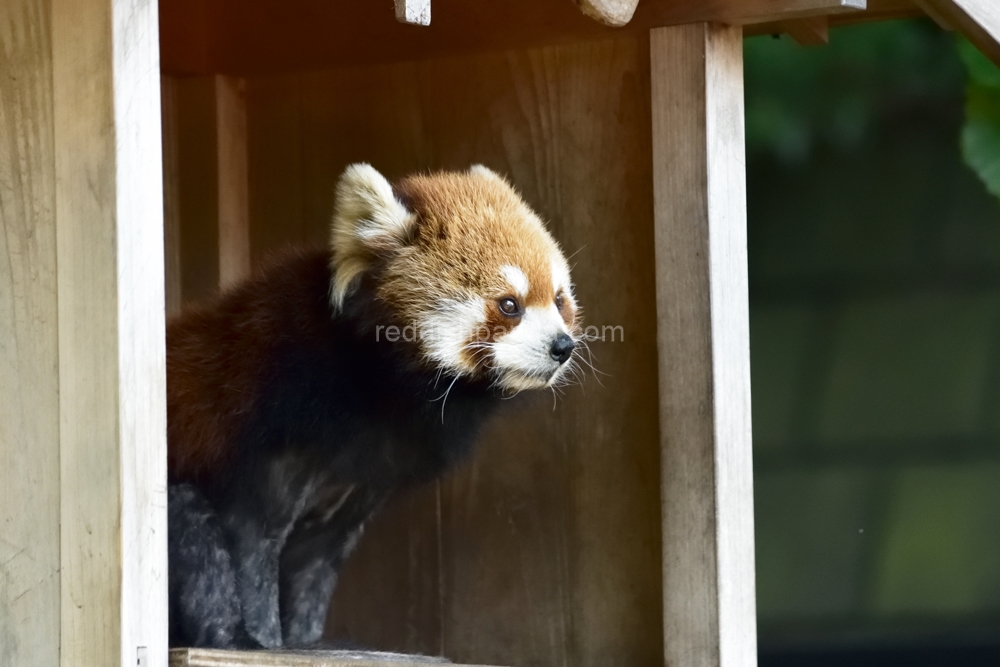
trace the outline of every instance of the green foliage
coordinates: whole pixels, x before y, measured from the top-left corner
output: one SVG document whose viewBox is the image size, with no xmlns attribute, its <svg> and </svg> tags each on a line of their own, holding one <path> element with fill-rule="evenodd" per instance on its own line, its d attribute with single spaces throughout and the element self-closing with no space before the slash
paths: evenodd
<svg viewBox="0 0 1000 667">
<path fill-rule="evenodd" d="M 966 121 L 961 134 L 962 153 L 965 160 L 979 176 L 993 195 L 1000 197 L 1000 69 L 966 40 L 961 40 L 958 44 L 960 54 L 968 72 L 968 82 L 966 88 Z"/>
<path fill-rule="evenodd" d="M 952 38 L 928 20 L 873 23 L 834 31 L 827 46 L 802 48 L 787 38 L 758 37 L 745 41 L 747 150 L 769 152 L 786 161 L 797 162 L 806 159 L 812 151 L 824 145 L 841 149 L 854 148 L 895 112 L 916 106 L 951 104 L 960 97 L 965 75 Z"/>
</svg>

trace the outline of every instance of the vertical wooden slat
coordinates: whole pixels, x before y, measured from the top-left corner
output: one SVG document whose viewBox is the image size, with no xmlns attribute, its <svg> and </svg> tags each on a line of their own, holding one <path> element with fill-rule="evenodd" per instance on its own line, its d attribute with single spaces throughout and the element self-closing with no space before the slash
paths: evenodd
<svg viewBox="0 0 1000 667">
<path fill-rule="evenodd" d="M 166 199 L 167 277 L 168 308 L 205 297 L 220 287 L 230 286 L 250 274 L 249 196 L 245 83 L 242 79 L 218 75 L 178 78 L 164 77 L 162 85 L 164 117 L 164 191 Z M 178 263 L 173 271 L 172 260 Z"/>
<path fill-rule="evenodd" d="M 653 162 L 656 237 L 663 521 L 664 645 L 667 667 L 748 667 L 756 664 L 752 474 L 742 57 L 742 34 L 738 28 L 699 24 L 651 31 Z"/>
<path fill-rule="evenodd" d="M 180 264 L 181 298 L 182 303 L 202 298 L 215 291 L 219 285 L 218 180 L 217 120 L 215 98 L 216 88 L 214 76 L 176 78 L 173 82 L 173 112 L 176 123 L 176 172 L 165 176 L 176 180 Z"/>
<path fill-rule="evenodd" d="M 135 0 L 54 0 L 52 22 L 60 384 L 61 558 L 61 664 L 66 667 L 82 665 L 136 665 L 141 656 L 150 667 L 167 665 L 164 277 L 159 74 L 156 1 Z"/>
<path fill-rule="evenodd" d="M 59 392 L 56 283 L 55 190 L 52 127 L 50 11 L 48 0 L 6 0 L 0 3 L 0 665 L 7 667 L 48 667 L 59 662 L 60 579 L 59 574 Z"/>
<path fill-rule="evenodd" d="M 178 81 L 175 77 L 161 76 L 161 119 L 163 155 L 164 230 L 165 282 L 165 296 L 166 312 L 168 316 L 179 312 L 182 302 L 180 184 L 178 108 Z"/>
<path fill-rule="evenodd" d="M 245 86 L 244 80 L 220 75 L 215 77 L 216 143 L 217 155 L 219 259 L 219 283 L 221 287 L 229 286 L 248 276 L 250 271 L 250 248 L 248 210 L 247 118 L 246 111 Z"/>
</svg>

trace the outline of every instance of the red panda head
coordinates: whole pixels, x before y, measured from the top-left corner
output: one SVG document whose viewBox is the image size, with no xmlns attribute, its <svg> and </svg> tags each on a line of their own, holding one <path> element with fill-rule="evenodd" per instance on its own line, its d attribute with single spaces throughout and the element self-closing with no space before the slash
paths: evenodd
<svg viewBox="0 0 1000 667">
<path fill-rule="evenodd" d="M 371 165 L 358 164 L 348 167 L 337 186 L 337 203 L 332 226 L 333 280 L 331 295 L 334 308 L 339 310 L 363 273 L 375 276 L 376 297 L 389 306 L 401 323 L 412 330 L 422 360 L 429 368 L 455 375 L 488 380 L 507 391 L 547 387 L 559 381 L 568 369 L 579 330 L 578 316 L 568 265 L 560 249 L 537 216 L 502 177 L 478 164 L 468 171 L 409 176 L 394 188 Z"/>
</svg>

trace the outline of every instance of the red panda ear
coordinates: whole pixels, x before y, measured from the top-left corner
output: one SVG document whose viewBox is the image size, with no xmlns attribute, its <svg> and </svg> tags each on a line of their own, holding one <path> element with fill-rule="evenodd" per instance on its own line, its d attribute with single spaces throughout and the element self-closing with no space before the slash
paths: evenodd
<svg viewBox="0 0 1000 667">
<path fill-rule="evenodd" d="M 502 176 L 496 172 L 481 164 L 475 164 L 470 167 L 469 171 L 470 175 L 478 176 L 498 180 L 505 184 L 508 184 L 507 180 Z"/>
<path fill-rule="evenodd" d="M 404 245 L 411 236 L 417 217 L 397 200 L 389 183 L 381 174 L 368 164 L 351 164 L 342 175 L 336 188 L 336 201 L 331 233 L 331 246 L 333 258 L 333 282 L 331 286 L 331 300 L 336 310 L 341 307 L 356 278 L 366 271 L 377 256 L 391 253 Z"/>
</svg>

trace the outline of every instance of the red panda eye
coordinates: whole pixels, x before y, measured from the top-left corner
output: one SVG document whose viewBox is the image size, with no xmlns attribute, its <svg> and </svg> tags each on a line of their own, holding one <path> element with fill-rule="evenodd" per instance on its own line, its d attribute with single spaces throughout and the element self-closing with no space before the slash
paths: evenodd
<svg viewBox="0 0 1000 667">
<path fill-rule="evenodd" d="M 564 305 L 564 298 L 561 292 L 555 296 L 555 305 L 557 309 L 561 311 Z"/>
<path fill-rule="evenodd" d="M 500 310 L 505 316 L 512 317 L 516 317 L 520 315 L 520 307 L 516 299 L 509 297 L 499 299 L 497 303 Z"/>
</svg>

